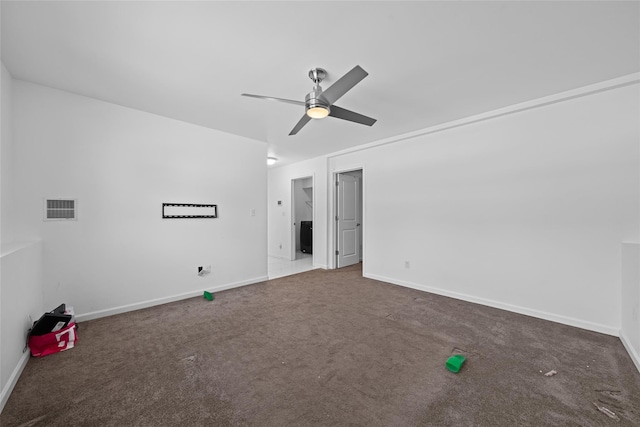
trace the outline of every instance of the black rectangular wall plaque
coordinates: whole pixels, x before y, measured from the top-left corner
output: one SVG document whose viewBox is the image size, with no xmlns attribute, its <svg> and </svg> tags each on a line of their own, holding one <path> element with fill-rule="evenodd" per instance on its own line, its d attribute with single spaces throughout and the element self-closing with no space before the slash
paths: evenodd
<svg viewBox="0 0 640 427">
<path fill-rule="evenodd" d="M 209 204 L 194 204 L 172 203 L 163 203 L 162 208 L 162 218 L 217 218 L 217 205 Z"/>
</svg>

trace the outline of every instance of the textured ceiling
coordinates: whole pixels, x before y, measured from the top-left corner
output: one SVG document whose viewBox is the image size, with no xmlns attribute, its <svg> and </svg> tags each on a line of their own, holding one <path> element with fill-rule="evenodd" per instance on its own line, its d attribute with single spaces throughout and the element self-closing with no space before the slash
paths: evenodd
<svg viewBox="0 0 640 427">
<path fill-rule="evenodd" d="M 1 2 L 2 61 L 16 79 L 21 79 L 266 142 L 269 154 L 279 158 L 281 165 L 367 143 L 640 71 L 639 2 L 376 2 L 360 1 L 338 2 L 55 2 Z M 337 102 L 340 106 L 378 119 L 372 128 L 335 119 L 313 120 L 295 136 L 287 136 L 304 112 L 301 106 L 240 97 L 243 92 L 301 100 L 313 85 L 307 74 L 310 67 L 323 67 L 330 73 L 322 85 L 325 89 L 357 64 L 370 74 Z"/>
</svg>

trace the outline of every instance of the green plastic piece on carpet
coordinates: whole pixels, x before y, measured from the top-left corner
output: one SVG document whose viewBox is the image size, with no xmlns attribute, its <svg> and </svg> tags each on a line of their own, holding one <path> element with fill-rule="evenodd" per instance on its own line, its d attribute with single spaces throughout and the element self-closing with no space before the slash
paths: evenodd
<svg viewBox="0 0 640 427">
<path fill-rule="evenodd" d="M 454 354 L 456 355 L 450 356 L 446 362 L 446 368 L 452 372 L 456 373 L 459 372 L 465 360 L 466 359 L 464 355 L 458 354 Z"/>
<path fill-rule="evenodd" d="M 210 301 L 212 301 L 214 299 L 214 295 L 211 293 L 207 291 L 204 291 L 204 298 Z"/>
</svg>

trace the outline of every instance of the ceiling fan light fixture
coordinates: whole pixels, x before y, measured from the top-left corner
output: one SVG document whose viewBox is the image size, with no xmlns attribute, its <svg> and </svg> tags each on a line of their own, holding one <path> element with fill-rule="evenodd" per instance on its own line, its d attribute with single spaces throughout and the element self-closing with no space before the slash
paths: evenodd
<svg viewBox="0 0 640 427">
<path fill-rule="evenodd" d="M 330 108 L 327 102 L 321 97 L 322 90 L 318 84 L 311 93 L 307 94 L 305 101 L 306 111 L 307 116 L 313 119 L 321 119 L 327 117 L 330 113 Z"/>
<path fill-rule="evenodd" d="M 267 157 L 267 165 L 272 165 L 276 163 L 278 159 L 274 157 Z"/>
<path fill-rule="evenodd" d="M 320 119 L 324 118 L 328 116 L 330 112 L 328 108 L 323 106 L 311 106 L 307 109 L 306 114 L 313 119 Z"/>
</svg>

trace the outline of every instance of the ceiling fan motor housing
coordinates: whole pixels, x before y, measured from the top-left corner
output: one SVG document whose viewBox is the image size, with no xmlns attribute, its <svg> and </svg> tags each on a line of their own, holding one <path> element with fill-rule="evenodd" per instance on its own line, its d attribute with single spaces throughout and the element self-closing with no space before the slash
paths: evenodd
<svg viewBox="0 0 640 427">
<path fill-rule="evenodd" d="M 323 118 L 327 116 L 330 112 L 330 107 L 328 102 L 322 98 L 322 89 L 318 86 L 316 88 L 306 95 L 305 100 L 306 111 L 308 115 L 312 118 Z M 319 114 L 315 113 L 318 112 Z"/>
</svg>

